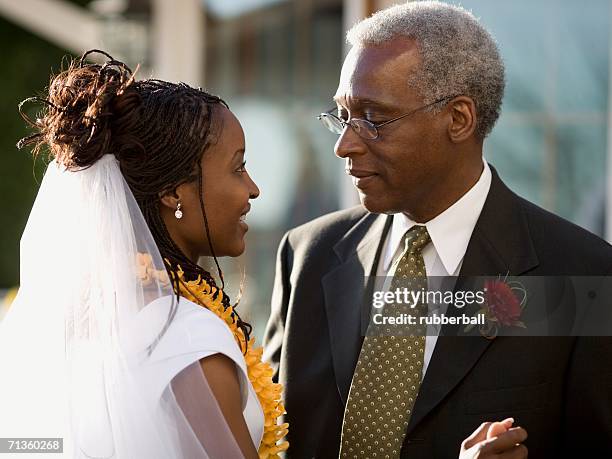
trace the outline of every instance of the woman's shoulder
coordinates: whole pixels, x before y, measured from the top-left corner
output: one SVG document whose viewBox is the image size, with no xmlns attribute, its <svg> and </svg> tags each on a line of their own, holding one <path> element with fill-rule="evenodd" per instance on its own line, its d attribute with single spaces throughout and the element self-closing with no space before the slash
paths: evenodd
<svg viewBox="0 0 612 459">
<path fill-rule="evenodd" d="M 151 354 L 151 361 L 155 362 L 188 354 L 197 353 L 209 355 L 213 353 L 221 352 L 236 361 L 240 366 L 244 366 L 244 359 L 241 351 L 232 332 L 223 319 L 204 307 L 182 297 L 177 302 L 175 297 L 175 309 L 173 314 L 169 313 L 171 309 L 167 303 L 173 299 L 167 296 L 156 300 L 147 306 L 154 315 L 163 310 L 164 324 L 157 324 L 163 326 L 168 322 L 167 329 L 164 331 Z"/>
<path fill-rule="evenodd" d="M 222 354 L 231 359 L 240 370 L 241 388 L 244 405 L 246 403 L 247 389 L 248 384 L 246 362 L 237 342 L 227 324 L 219 317 L 209 310 L 182 297 L 177 302 L 170 297 L 162 297 L 149 304 L 141 313 L 149 317 L 155 317 L 155 320 L 144 320 L 141 325 L 155 323 L 155 334 L 159 333 L 168 319 L 169 311 L 174 300 L 176 308 L 167 328 L 156 343 L 143 368 L 148 376 L 152 390 L 159 397 L 170 382 L 178 373 L 192 364 L 214 354 Z"/>
</svg>

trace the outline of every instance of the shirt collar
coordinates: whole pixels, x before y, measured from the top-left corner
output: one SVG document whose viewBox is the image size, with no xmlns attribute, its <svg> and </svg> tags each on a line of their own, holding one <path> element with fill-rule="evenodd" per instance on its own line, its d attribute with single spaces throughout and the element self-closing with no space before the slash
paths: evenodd
<svg viewBox="0 0 612 459">
<path fill-rule="evenodd" d="M 425 223 L 433 245 L 448 274 L 453 275 L 464 257 L 469 241 L 485 202 L 490 188 L 492 174 L 487 163 L 483 158 L 484 167 L 480 177 L 476 184 L 451 206 L 431 220 Z M 402 213 L 394 214 L 389 243 L 394 250 L 387 252 L 389 256 L 384 260 L 384 266 L 388 268 L 406 231 L 417 223 Z"/>
</svg>

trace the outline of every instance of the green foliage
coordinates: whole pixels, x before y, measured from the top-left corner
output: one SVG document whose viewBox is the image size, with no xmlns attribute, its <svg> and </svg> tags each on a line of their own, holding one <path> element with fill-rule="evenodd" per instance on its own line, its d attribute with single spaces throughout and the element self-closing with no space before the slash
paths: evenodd
<svg viewBox="0 0 612 459">
<path fill-rule="evenodd" d="M 42 156 L 34 163 L 30 151 L 26 149 L 20 151 L 14 146 L 18 140 L 31 132 L 18 114 L 17 105 L 21 100 L 41 93 L 48 86 L 50 73 L 59 71 L 62 58 L 67 52 L 28 32 L 4 18 L 0 18 L 0 41 L 3 45 L 1 74 L 0 107 L 0 124 L 2 131 L 0 138 L 1 177 L 0 186 L 0 288 L 7 288 L 17 285 L 19 280 L 19 241 L 45 169 L 46 159 Z M 53 260 L 40 260 L 41 276 L 48 269 L 53 269 Z M 30 106 L 26 111 L 33 118 L 40 107 Z"/>
</svg>

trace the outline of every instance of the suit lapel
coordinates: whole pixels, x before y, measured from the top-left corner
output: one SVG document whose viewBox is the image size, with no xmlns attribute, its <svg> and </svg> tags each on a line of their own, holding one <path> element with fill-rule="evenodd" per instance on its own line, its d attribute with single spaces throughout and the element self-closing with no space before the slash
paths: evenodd
<svg viewBox="0 0 612 459">
<path fill-rule="evenodd" d="M 373 280 L 385 237 L 390 226 L 392 218 L 386 215 L 366 214 L 333 248 L 340 262 L 338 266 L 323 276 L 322 281 L 328 323 L 333 364 L 338 388 L 343 404 L 346 403 L 355 366 L 361 348 L 363 337 L 361 330 L 363 311 L 367 308 L 364 304 L 368 292 L 372 287 L 372 282 L 366 283 L 366 279 Z"/>
<path fill-rule="evenodd" d="M 504 275 L 518 276 L 537 266 L 538 261 L 529 232 L 527 221 L 520 204 L 520 199 L 504 185 L 494 168 L 491 166 L 492 174 L 491 187 L 484 206 L 476 225 L 466 251 L 456 289 L 465 288 L 469 276 L 489 276 Z M 408 435 L 423 418 L 437 406 L 469 372 L 492 341 L 479 336 L 457 336 L 458 326 L 444 326 L 435 348 L 418 395 L 408 429 Z M 453 307 L 449 312 L 457 309 Z"/>
</svg>

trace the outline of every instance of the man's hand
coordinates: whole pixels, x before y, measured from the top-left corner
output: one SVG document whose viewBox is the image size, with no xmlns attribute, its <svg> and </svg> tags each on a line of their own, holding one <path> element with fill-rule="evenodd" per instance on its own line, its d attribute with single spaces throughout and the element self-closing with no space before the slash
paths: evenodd
<svg viewBox="0 0 612 459">
<path fill-rule="evenodd" d="M 514 422 L 514 418 L 508 418 L 500 422 L 485 422 L 468 437 L 462 442 L 459 459 L 522 459 L 527 458 L 528 454 L 527 448 L 520 443 L 525 441 L 527 437 L 527 433 L 525 429 L 518 427 L 511 428 Z"/>
</svg>

